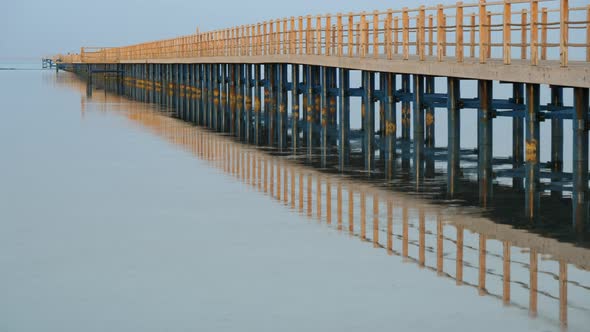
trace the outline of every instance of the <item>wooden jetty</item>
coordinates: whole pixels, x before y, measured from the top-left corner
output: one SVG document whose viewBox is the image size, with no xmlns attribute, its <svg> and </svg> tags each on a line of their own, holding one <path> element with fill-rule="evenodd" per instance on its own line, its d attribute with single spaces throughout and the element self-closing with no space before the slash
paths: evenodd
<svg viewBox="0 0 590 332">
<path fill-rule="evenodd" d="M 479 203 L 486 207 L 493 198 L 493 180 L 511 177 L 513 188 L 524 191 L 524 214 L 534 222 L 539 216 L 541 196 L 544 192 L 571 197 L 573 228 L 584 233 L 589 226 L 588 149 L 590 66 L 590 5 L 571 6 L 569 0 L 509 0 L 489 2 L 482 1 L 369 12 L 291 17 L 122 47 L 82 47 L 79 54 L 54 56 L 58 68 L 85 74 L 91 84 L 93 75 L 116 75 L 119 92 L 141 101 L 160 104 L 174 109 L 180 119 L 221 132 L 229 133 L 248 143 L 273 147 L 285 153 L 303 154 L 323 167 L 333 167 L 342 171 L 360 165 L 370 177 L 382 173 L 387 180 L 393 178 L 401 166 L 410 168 L 418 190 L 424 179 L 432 175 L 435 161 L 446 160 L 448 196 L 457 195 L 462 176 L 468 171 L 462 164 L 467 157 L 475 160 Z M 493 157 L 493 123 L 498 116 L 512 118 L 512 155 L 509 159 Z M 477 148 L 474 152 L 461 149 L 461 109 L 477 111 Z M 436 147 L 434 135 L 437 109 L 447 110 L 448 142 L 445 148 Z M 547 165 L 540 162 L 540 123 L 544 121 L 551 121 L 551 157 Z M 564 156 L 564 121 L 571 121 L 572 155 Z M 462 85 L 470 81 L 475 82 L 477 97 L 462 96 Z M 511 97 L 494 98 L 500 84 L 509 86 Z M 361 131 L 351 130 L 351 116 L 361 117 Z M 357 112 L 351 109 L 351 98 L 359 98 L 362 108 Z M 572 161 L 572 173 L 563 172 L 564 157 Z M 361 142 L 361 152 L 353 151 L 351 144 L 357 137 Z M 354 86 L 350 76 L 360 71 L 360 86 Z M 541 91 L 551 96 L 549 104 L 541 104 Z M 571 106 L 564 103 L 569 93 L 574 98 Z"/>
</svg>

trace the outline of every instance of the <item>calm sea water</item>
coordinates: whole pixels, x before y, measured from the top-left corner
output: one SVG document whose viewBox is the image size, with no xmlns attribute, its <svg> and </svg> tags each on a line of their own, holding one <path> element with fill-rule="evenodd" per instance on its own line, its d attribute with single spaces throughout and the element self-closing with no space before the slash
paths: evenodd
<svg viewBox="0 0 590 332">
<path fill-rule="evenodd" d="M 345 331 L 397 329 L 415 331 L 560 331 L 566 322 L 570 331 L 586 331 L 590 320 L 590 255 L 586 249 L 492 222 L 473 207 L 453 207 L 382 189 L 368 183 L 323 173 L 176 120 L 156 106 L 139 103 L 97 89 L 87 98 L 85 83 L 69 73 L 35 70 L 0 71 L 0 331 Z"/>
</svg>

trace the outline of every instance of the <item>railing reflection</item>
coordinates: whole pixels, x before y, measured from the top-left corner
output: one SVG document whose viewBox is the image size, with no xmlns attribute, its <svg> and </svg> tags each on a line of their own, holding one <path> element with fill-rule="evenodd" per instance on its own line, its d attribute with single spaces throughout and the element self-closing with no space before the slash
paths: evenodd
<svg viewBox="0 0 590 332">
<path fill-rule="evenodd" d="M 75 79 L 64 79 L 61 83 L 79 88 L 85 113 L 97 110 L 124 115 L 133 123 L 179 146 L 257 191 L 261 192 L 292 210 L 351 236 L 372 243 L 375 248 L 384 248 L 389 255 L 401 257 L 404 261 L 415 263 L 423 269 L 435 272 L 438 276 L 455 280 L 456 284 L 471 287 L 477 290 L 479 295 L 494 297 L 506 305 L 528 311 L 531 316 L 538 316 L 559 322 L 565 327 L 570 323 L 577 328 L 586 326 L 590 314 L 590 250 L 579 248 L 504 225 L 499 225 L 477 214 L 457 208 L 432 204 L 425 200 L 404 194 L 381 189 L 363 181 L 326 173 L 301 165 L 295 160 L 274 156 L 262 150 L 237 142 L 232 138 L 201 129 L 156 111 L 148 105 L 107 93 L 93 95 L 91 104 L 85 100 L 85 84 Z M 372 235 L 368 236 L 366 227 L 371 227 Z"/>
</svg>

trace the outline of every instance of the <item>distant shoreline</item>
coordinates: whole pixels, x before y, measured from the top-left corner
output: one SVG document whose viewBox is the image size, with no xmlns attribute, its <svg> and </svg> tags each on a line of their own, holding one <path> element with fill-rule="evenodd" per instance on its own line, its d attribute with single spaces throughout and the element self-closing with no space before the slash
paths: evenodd
<svg viewBox="0 0 590 332">
<path fill-rule="evenodd" d="M 49 68 L 43 69 L 45 68 L 26 68 L 8 67 L 0 67 L 0 71 L 9 71 L 26 70 L 49 70 Z"/>
</svg>

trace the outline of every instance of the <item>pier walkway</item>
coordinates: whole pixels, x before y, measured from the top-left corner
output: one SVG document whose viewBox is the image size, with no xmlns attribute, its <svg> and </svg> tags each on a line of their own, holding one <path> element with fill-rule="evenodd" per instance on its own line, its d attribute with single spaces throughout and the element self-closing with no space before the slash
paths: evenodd
<svg viewBox="0 0 590 332">
<path fill-rule="evenodd" d="M 249 143 L 274 147 L 283 152 L 306 154 L 310 161 L 342 171 L 360 165 L 368 175 L 382 174 L 388 179 L 395 177 L 400 165 L 411 167 L 418 191 L 424 179 L 434 174 L 435 161 L 446 161 L 447 193 L 451 198 L 458 194 L 460 181 L 468 171 L 466 156 L 475 160 L 479 203 L 485 208 L 493 198 L 493 182 L 501 178 L 512 178 L 512 186 L 523 193 L 524 213 L 533 222 L 539 218 L 541 196 L 547 193 L 571 200 L 573 227 L 584 233 L 589 221 L 588 150 L 590 67 L 590 6 L 582 0 L 578 6 L 567 0 L 533 1 L 506 0 L 369 12 L 285 18 L 135 45 L 109 48 L 82 47 L 79 54 L 54 56 L 59 68 L 87 75 L 90 84 L 94 76 L 111 74 L 116 77 L 118 91 L 135 99 L 174 108 L 179 118 L 222 132 L 227 132 Z M 512 123 L 512 157 L 501 159 L 493 157 L 493 124 L 496 117 L 510 117 Z M 464 108 L 477 111 L 477 150 L 461 150 L 461 112 Z M 551 121 L 551 156 L 547 163 L 540 163 L 541 140 L 540 123 L 544 121 Z M 447 148 L 436 147 L 434 131 L 438 120 L 437 109 L 446 109 Z M 572 155 L 564 157 L 564 121 L 571 121 Z M 478 94 L 475 98 L 465 98 L 461 88 L 471 82 Z M 511 97 L 493 98 L 501 83 L 510 89 Z M 357 113 L 361 120 L 361 131 L 351 130 L 351 117 Z M 360 113 L 351 112 L 351 97 L 361 100 Z M 360 70 L 361 86 L 352 86 L 351 73 Z M 351 148 L 356 133 L 360 138 L 361 153 Z M 549 103 L 541 104 L 542 89 L 551 98 Z M 572 172 L 564 172 L 564 160 L 571 161 Z M 565 105 L 569 94 L 573 97 L 572 105 Z"/>
</svg>

